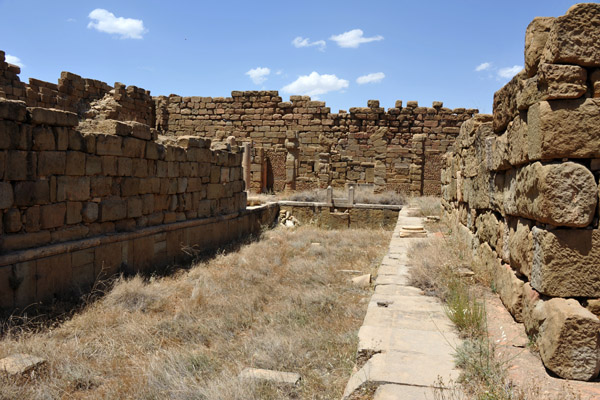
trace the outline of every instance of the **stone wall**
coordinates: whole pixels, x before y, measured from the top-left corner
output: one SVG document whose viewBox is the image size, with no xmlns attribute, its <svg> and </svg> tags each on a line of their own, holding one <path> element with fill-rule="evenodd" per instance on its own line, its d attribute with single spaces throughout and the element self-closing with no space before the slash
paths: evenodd
<svg viewBox="0 0 600 400">
<path fill-rule="evenodd" d="M 593 380 L 600 372 L 600 231 L 598 227 L 598 181 L 600 174 L 600 4 L 580 4 L 574 6 L 563 16 L 556 18 L 536 18 L 530 23 L 525 36 L 525 68 L 495 94 L 493 116 L 478 115 L 462 125 L 452 153 L 446 155 L 446 167 L 442 174 L 443 203 L 448 216 L 460 225 L 459 232 L 471 243 L 477 261 L 492 271 L 495 286 L 502 300 L 517 321 L 523 322 L 528 334 L 537 339 L 542 360 L 547 368 L 561 377 L 582 380 Z"/>
<path fill-rule="evenodd" d="M 371 185 L 377 190 L 393 190 L 407 193 L 435 195 L 440 193 L 440 175 L 442 155 L 451 147 L 463 121 L 473 116 L 478 110 L 460 108 L 452 109 L 444 108 L 442 102 L 434 102 L 432 107 L 419 107 L 417 102 L 410 101 L 403 107 L 401 101 L 396 102 L 396 107 L 384 110 L 377 100 L 369 100 L 368 107 L 350 108 L 349 112 L 332 113 L 323 101 L 313 101 L 307 96 L 291 96 L 288 102 L 283 101 L 277 91 L 235 91 L 227 98 L 164 96 L 156 97 L 157 128 L 173 135 L 197 135 L 221 139 L 232 136 L 241 141 L 253 143 L 251 190 L 258 192 L 268 190 L 301 190 L 318 187 L 356 185 Z"/>
</svg>

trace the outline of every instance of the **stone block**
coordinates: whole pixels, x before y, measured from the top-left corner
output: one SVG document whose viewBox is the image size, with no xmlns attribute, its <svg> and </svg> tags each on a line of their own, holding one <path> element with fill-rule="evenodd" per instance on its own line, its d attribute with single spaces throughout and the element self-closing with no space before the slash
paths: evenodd
<svg viewBox="0 0 600 400">
<path fill-rule="evenodd" d="M 0 372 L 1 372 L 9 376 L 22 375 L 30 372 L 41 365 L 46 363 L 46 360 L 32 355 L 19 353 L 20 354 L 13 354 L 0 360 Z"/>
<path fill-rule="evenodd" d="M 6 182 L 0 182 L 0 209 L 6 209 L 12 206 L 14 201 L 14 197 L 13 188 L 11 184 Z"/>
<path fill-rule="evenodd" d="M 508 240 L 509 260 L 510 266 L 521 274 L 529 278 L 531 277 L 531 269 L 533 254 L 533 240 L 530 225 L 527 220 L 521 219 L 519 218 L 509 225 L 509 236 Z"/>
<path fill-rule="evenodd" d="M 538 65 L 548 38 L 552 24 L 555 18 L 551 17 L 535 17 L 527 27 L 525 37 L 525 69 L 528 77 L 532 77 L 537 74 Z"/>
<path fill-rule="evenodd" d="M 45 127 L 35 127 L 32 132 L 32 149 L 36 151 L 51 151 L 56 150 L 56 144 L 54 135 L 51 128 Z"/>
<path fill-rule="evenodd" d="M 142 199 L 139 197 L 135 196 L 133 197 L 129 197 L 127 200 L 127 217 L 130 218 L 136 218 L 141 216 L 142 215 L 143 203 Z"/>
<path fill-rule="evenodd" d="M 22 151 L 11 150 L 7 152 L 6 165 L 11 167 L 6 169 L 5 174 L 5 180 L 18 181 L 27 180 L 31 173 L 32 170 L 35 175 L 37 160 L 35 154 Z"/>
<path fill-rule="evenodd" d="M 98 203 L 92 202 L 87 202 L 83 204 L 81 212 L 82 218 L 82 220 L 86 223 L 91 223 L 96 221 L 98 217 L 99 209 Z"/>
<path fill-rule="evenodd" d="M 66 220 L 67 224 L 76 224 L 81 222 L 82 221 L 82 217 L 81 213 L 82 209 L 82 203 L 80 202 L 67 202 L 67 209 Z"/>
<path fill-rule="evenodd" d="M 529 108 L 528 115 L 528 130 L 529 156 L 530 160 L 549 160 L 559 158 L 600 158 L 600 137 L 597 133 L 597 128 L 600 124 L 600 99 L 586 98 L 588 99 L 546 101 L 542 101 Z"/>
<path fill-rule="evenodd" d="M 506 184 L 504 203 L 504 209 L 507 214 L 531 219 L 556 226 L 585 227 L 591 223 L 595 213 L 598 197 L 598 192 L 593 175 L 588 169 L 579 164 L 571 162 L 546 165 L 536 162 L 525 167 L 518 169 Z"/>
<path fill-rule="evenodd" d="M 38 164 L 37 162 L 38 170 L 37 172 L 39 177 L 44 177 L 52 175 L 64 175 L 66 168 L 66 153 L 61 151 L 43 151 L 38 154 Z"/>
<path fill-rule="evenodd" d="M 123 138 L 122 146 L 122 155 L 126 157 L 137 158 L 143 158 L 144 156 L 146 145 L 146 141 L 131 137 Z"/>
<path fill-rule="evenodd" d="M 524 70 L 513 77 L 512 80 L 494 94 L 493 105 L 493 131 L 500 134 L 507 126 L 510 121 L 516 116 L 518 111 L 517 104 L 517 95 L 521 90 L 521 81 L 527 77 Z"/>
<path fill-rule="evenodd" d="M 11 100 L 3 98 L 0 98 L 0 119 L 17 121 L 20 122 L 25 122 L 27 118 L 27 111 L 26 102 L 22 101 Z"/>
<path fill-rule="evenodd" d="M 80 176 L 85 175 L 86 171 L 86 157 L 85 153 L 77 151 L 67 151 L 66 154 L 66 167 L 65 174 L 73 176 Z"/>
<path fill-rule="evenodd" d="M 580 305 L 578 301 L 571 299 L 554 298 L 546 301 L 544 305 L 545 319 L 540 328 L 538 345 L 544 366 L 562 378 L 587 381 L 597 377 L 600 370 L 600 337 L 598 333 L 600 329 L 600 321 L 597 317 Z"/>
<path fill-rule="evenodd" d="M 25 228 L 27 232 L 36 232 L 40 230 L 40 206 L 33 206 L 27 208 L 25 214 Z"/>
<path fill-rule="evenodd" d="M 534 227 L 532 231 L 533 245 L 533 257 L 531 273 L 531 284 L 534 289 L 545 295 L 559 297 L 600 297 L 600 250 L 600 231 L 596 229 L 592 230 L 584 229 L 557 229 L 551 231 Z"/>
<path fill-rule="evenodd" d="M 544 100 L 563 99 L 574 99 L 583 96 L 587 90 L 586 79 L 587 81 L 587 73 L 586 69 L 576 65 L 564 65 L 548 64 L 544 63 L 539 65 L 538 73 L 539 79 L 538 85 Z"/>
<path fill-rule="evenodd" d="M 96 135 L 96 155 L 103 155 L 122 156 L 122 138 L 118 136 L 110 135 Z"/>
<path fill-rule="evenodd" d="M 15 208 L 12 208 L 5 211 L 3 219 L 4 230 L 8 233 L 15 233 L 21 231 L 22 225 L 21 214 L 19 210 Z"/>
<path fill-rule="evenodd" d="M 522 322 L 523 286 L 524 282 L 516 276 L 516 275 L 509 265 L 502 264 L 497 267 L 494 279 L 495 286 L 500 298 L 507 309 L 515 319 L 518 322 Z"/>
<path fill-rule="evenodd" d="M 45 205 L 40 208 L 40 221 L 42 229 L 50 229 L 60 227 L 65 224 L 66 208 L 66 203 L 57 203 L 55 204 Z"/>
<path fill-rule="evenodd" d="M 74 225 L 64 228 L 60 228 L 56 230 L 51 232 L 51 238 L 52 242 L 61 242 L 70 241 L 83 238 L 87 236 L 89 232 L 89 228 L 84 225 Z"/>
<path fill-rule="evenodd" d="M 44 258 L 37 260 L 37 286 L 36 290 L 38 300 L 43 301 L 49 300 L 56 295 L 68 291 L 71 285 L 71 253 L 64 253 L 59 255 Z"/>
<path fill-rule="evenodd" d="M 555 19 L 551 25 L 550 31 L 542 54 L 541 62 L 556 64 L 573 64 L 588 67 L 600 67 L 600 31 L 598 27 L 600 24 L 600 4 L 592 3 L 581 3 L 573 6 L 568 10 L 566 14 Z"/>
<path fill-rule="evenodd" d="M 90 178 L 90 192 L 92 198 L 110 196 L 112 191 L 113 180 L 111 177 L 99 176 L 93 176 Z"/>
<path fill-rule="evenodd" d="M 511 166 L 518 166 L 526 163 L 529 161 L 528 148 L 528 144 L 527 140 L 528 136 L 528 126 L 526 121 L 518 114 L 507 126 L 506 134 L 506 138 L 508 145 L 508 161 Z"/>
<path fill-rule="evenodd" d="M 28 110 L 31 116 L 31 122 L 36 125 L 43 125 L 58 126 L 73 127 L 79 124 L 77 114 L 71 112 L 48 108 L 34 107 L 29 107 Z"/>
<path fill-rule="evenodd" d="M 60 176 L 57 180 L 57 191 L 56 195 L 58 201 L 70 200 L 71 201 L 85 201 L 90 199 L 90 177 L 84 177 Z"/>
<path fill-rule="evenodd" d="M 99 222 L 112 221 L 116 221 L 124 219 L 127 217 L 127 204 L 125 200 L 120 198 L 108 198 L 102 200 L 99 206 Z"/>
<path fill-rule="evenodd" d="M 94 270 L 95 276 L 101 279 L 105 279 L 117 273 L 121 268 L 123 261 L 123 246 L 127 246 L 127 243 L 116 242 L 99 246 L 95 248 L 94 264 L 95 266 Z"/>
</svg>

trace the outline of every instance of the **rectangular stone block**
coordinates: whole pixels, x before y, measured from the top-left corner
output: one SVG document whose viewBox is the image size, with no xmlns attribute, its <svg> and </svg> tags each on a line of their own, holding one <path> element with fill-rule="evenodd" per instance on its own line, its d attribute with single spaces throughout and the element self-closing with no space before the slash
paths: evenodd
<svg viewBox="0 0 600 400">
<path fill-rule="evenodd" d="M 84 201 L 90 198 L 90 177 L 82 177 L 60 176 L 57 180 L 57 191 L 56 195 L 58 201 L 70 200 L 71 201 Z"/>
<path fill-rule="evenodd" d="M 71 255 L 68 253 L 58 255 L 37 260 L 37 299 L 43 301 L 50 300 L 54 295 L 66 292 L 71 286 Z"/>
<path fill-rule="evenodd" d="M 540 293 L 555 297 L 600 297 L 600 267 L 600 233 L 598 229 L 591 230 L 585 229 L 558 229 L 550 231 L 534 227 L 532 231 L 534 249 L 531 276 L 531 286 Z"/>
<path fill-rule="evenodd" d="M 38 176 L 43 177 L 54 175 L 64 175 L 66 167 L 66 153 L 57 151 L 43 151 L 38 154 Z"/>
<path fill-rule="evenodd" d="M 587 81 L 587 73 L 586 69 L 576 65 L 567 65 L 545 64 L 539 64 L 538 75 L 539 77 L 538 86 L 544 100 L 561 99 L 575 99 L 584 95 L 587 90 L 586 79 Z"/>
<path fill-rule="evenodd" d="M 65 174 L 73 176 L 80 176 L 85 175 L 86 169 L 85 167 L 86 163 L 86 157 L 85 153 L 76 151 L 68 151 L 66 154 L 66 167 Z"/>
<path fill-rule="evenodd" d="M 118 136 L 110 135 L 96 135 L 96 155 L 103 155 L 122 156 L 122 138 Z"/>
<path fill-rule="evenodd" d="M 537 162 L 517 170 L 512 174 L 507 174 L 505 185 L 504 209 L 507 214 L 531 219 L 556 226 L 584 227 L 590 224 L 594 216 L 598 199 L 598 189 L 593 174 L 582 165 L 571 162 L 546 165 Z"/>
<path fill-rule="evenodd" d="M 27 181 L 17 182 L 14 186 L 14 202 L 16 206 L 23 207 L 46 204 L 50 202 L 49 180 L 39 180 L 37 181 Z M 2 198 L 6 196 L 4 204 L 12 203 L 12 192 L 10 184 L 2 184 L 0 187 L 5 188 L 7 192 L 0 193 L 0 204 L 2 203 Z M 0 208 L 6 208 L 8 207 L 3 207 L 0 205 Z"/>
<path fill-rule="evenodd" d="M 108 198 L 102 200 L 99 206 L 99 222 L 112 221 L 116 221 L 124 219 L 127 217 L 127 205 L 125 200 L 120 198 Z"/>
<path fill-rule="evenodd" d="M 48 229 L 60 227 L 65 224 L 66 208 L 66 203 L 57 203 L 55 204 L 45 205 L 40 208 L 40 221 L 42 229 Z"/>
<path fill-rule="evenodd" d="M 528 109 L 528 151 L 530 160 L 546 160 L 568 158 L 600 158 L 600 137 L 597 133 L 600 125 L 600 99 L 588 98 L 587 99 L 546 101 L 539 102 Z"/>
</svg>

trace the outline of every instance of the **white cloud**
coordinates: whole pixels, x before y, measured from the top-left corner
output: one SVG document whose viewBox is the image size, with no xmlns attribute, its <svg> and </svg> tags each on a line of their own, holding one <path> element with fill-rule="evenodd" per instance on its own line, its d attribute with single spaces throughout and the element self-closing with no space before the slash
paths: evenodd
<svg viewBox="0 0 600 400">
<path fill-rule="evenodd" d="M 292 43 L 296 48 L 309 47 L 316 46 L 323 52 L 326 46 L 326 42 L 323 40 L 319 40 L 312 42 L 311 43 L 309 38 L 302 38 L 301 36 L 297 36 L 292 42 Z"/>
<path fill-rule="evenodd" d="M 360 29 L 353 29 L 353 30 L 337 35 L 330 36 L 330 39 L 336 42 L 340 47 L 347 48 L 357 48 L 361 44 L 370 42 L 384 40 L 383 36 L 379 35 L 372 37 L 363 37 L 364 32 Z"/>
<path fill-rule="evenodd" d="M 327 93 L 331 91 L 336 91 L 344 89 L 349 86 L 349 81 L 339 78 L 335 75 L 331 75 L 325 74 L 321 75 L 314 71 L 309 75 L 305 75 L 298 77 L 298 79 L 282 88 L 282 91 L 288 93 L 293 94 L 315 96 Z"/>
<path fill-rule="evenodd" d="M 69 18 L 65 21 L 68 22 L 76 22 L 76 19 L 72 18 Z"/>
<path fill-rule="evenodd" d="M 480 64 L 475 68 L 475 71 L 479 72 L 482 71 L 489 70 L 492 66 L 493 65 L 489 62 L 484 62 Z"/>
<path fill-rule="evenodd" d="M 258 85 L 266 81 L 267 77 L 270 73 L 271 72 L 269 68 L 263 67 L 256 67 L 258 68 L 251 69 L 244 74 L 248 75 L 253 82 Z"/>
<path fill-rule="evenodd" d="M 129 18 L 117 17 L 112 13 L 104 9 L 95 9 L 87 16 L 92 20 L 87 27 L 91 29 L 95 29 L 101 32 L 120 35 L 121 39 L 142 39 L 142 35 L 147 32 L 141 20 Z"/>
<path fill-rule="evenodd" d="M 510 79 L 511 78 L 523 69 L 523 66 L 517 65 L 515 65 L 511 67 L 507 67 L 499 69 L 497 73 L 500 78 Z"/>
<path fill-rule="evenodd" d="M 23 69 L 24 65 L 20 59 L 21 58 L 12 55 L 6 54 L 5 56 L 5 60 L 7 63 L 15 65 Z"/>
<path fill-rule="evenodd" d="M 359 85 L 370 83 L 377 83 L 381 81 L 385 78 L 385 74 L 382 72 L 378 72 L 376 73 L 372 73 L 358 77 L 356 81 Z"/>
</svg>

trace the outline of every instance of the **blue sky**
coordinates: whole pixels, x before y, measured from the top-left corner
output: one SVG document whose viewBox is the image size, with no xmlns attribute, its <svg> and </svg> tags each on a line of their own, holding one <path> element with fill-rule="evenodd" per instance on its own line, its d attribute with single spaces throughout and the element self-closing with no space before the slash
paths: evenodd
<svg viewBox="0 0 600 400">
<path fill-rule="evenodd" d="M 116 81 L 149 89 L 153 95 L 228 96 L 232 90 L 279 90 L 285 101 L 292 94 L 309 94 L 325 102 L 334 110 L 366 105 L 368 99 L 379 99 L 383 107 L 393 107 L 396 100 L 418 100 L 420 105 L 428 106 L 435 100 L 443 101 L 446 107 L 479 108 L 481 112 L 491 112 L 493 94 L 522 66 L 525 28 L 535 16 L 561 16 L 576 2 L 559 0 L 493 1 L 295 1 L 168 1 L 148 0 L 90 1 L 0 0 L 0 48 L 22 65 L 21 80 L 26 81 L 31 77 L 56 83 L 61 71 L 68 71 L 112 84 Z"/>
</svg>

